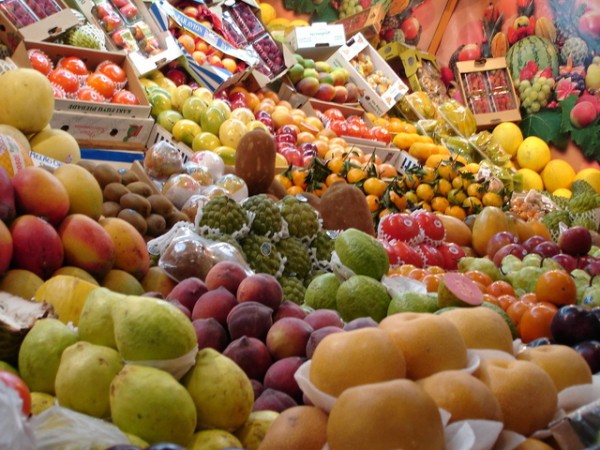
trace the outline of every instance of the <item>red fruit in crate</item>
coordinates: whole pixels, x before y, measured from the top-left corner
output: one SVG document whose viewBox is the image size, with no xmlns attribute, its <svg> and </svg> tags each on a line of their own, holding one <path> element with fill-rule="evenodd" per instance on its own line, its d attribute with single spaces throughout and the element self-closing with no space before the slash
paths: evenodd
<svg viewBox="0 0 600 450">
<path fill-rule="evenodd" d="M 68 70 L 76 75 L 82 76 L 87 75 L 89 71 L 86 65 L 83 60 L 74 56 L 70 56 L 60 59 L 58 67 L 63 68 Z"/>
<path fill-rule="evenodd" d="M 323 112 L 323 114 L 327 119 L 331 121 L 335 120 L 339 120 L 343 121 L 344 120 L 344 116 L 342 112 L 337 108 L 329 108 Z"/>
<path fill-rule="evenodd" d="M 348 131 L 348 123 L 342 120 L 334 120 L 329 123 L 329 128 L 338 136 L 342 136 L 347 135 Z"/>
<path fill-rule="evenodd" d="M 104 102 L 107 100 L 103 96 L 94 89 L 88 86 L 84 86 L 79 89 L 77 93 L 77 97 L 79 100 L 95 102 Z"/>
<path fill-rule="evenodd" d="M 417 210 L 412 216 L 424 234 L 424 242 L 433 245 L 437 245 L 444 240 L 446 233 L 445 228 L 443 223 L 436 214 L 425 210 Z"/>
<path fill-rule="evenodd" d="M 390 243 L 397 257 L 398 264 L 411 264 L 415 266 L 420 268 L 424 266 L 424 261 L 423 257 L 415 248 L 411 246 L 407 243 L 402 241 L 394 241 Z"/>
<path fill-rule="evenodd" d="M 120 11 L 124 18 L 128 21 L 130 21 L 135 18 L 138 14 L 138 10 L 136 6 L 132 3 L 129 3 L 119 8 Z"/>
<path fill-rule="evenodd" d="M 139 105 L 139 99 L 130 91 L 122 89 L 115 93 L 112 99 L 111 98 L 111 103 L 121 104 L 134 105 Z"/>
<path fill-rule="evenodd" d="M 118 64 L 114 63 L 107 63 L 101 65 L 97 71 L 105 75 L 109 78 L 116 83 L 123 83 L 127 81 L 127 76 L 123 68 L 121 68 Z"/>
<path fill-rule="evenodd" d="M 388 241 L 397 240 L 407 242 L 414 245 L 423 241 L 423 233 L 415 219 L 410 215 L 402 213 L 394 213 L 385 216 L 381 219 L 378 228 L 378 238 L 383 239 L 387 239 Z"/>
<path fill-rule="evenodd" d="M 349 123 L 347 126 L 347 136 L 354 137 L 358 137 L 358 138 L 362 137 L 363 133 L 361 125 L 357 123 Z"/>
<path fill-rule="evenodd" d="M 380 126 L 376 126 L 372 128 L 371 127 L 370 132 L 371 138 L 376 140 L 387 144 L 391 141 L 391 137 L 390 133 L 387 129 Z"/>
<path fill-rule="evenodd" d="M 52 64 L 50 60 L 46 54 L 38 50 L 33 50 L 28 53 L 28 55 L 31 67 L 36 70 L 47 76 L 52 69 Z"/>
<path fill-rule="evenodd" d="M 87 78 L 86 83 L 89 86 L 93 88 L 105 97 L 110 99 L 114 95 L 115 89 L 115 82 L 105 74 L 98 72 L 94 72 Z"/>
<path fill-rule="evenodd" d="M 48 74 L 48 78 L 50 82 L 55 84 L 59 86 L 64 90 L 66 94 L 74 94 L 78 91 L 79 87 L 79 82 L 77 76 L 71 72 L 62 68 L 58 68 L 53 70 Z"/>
</svg>

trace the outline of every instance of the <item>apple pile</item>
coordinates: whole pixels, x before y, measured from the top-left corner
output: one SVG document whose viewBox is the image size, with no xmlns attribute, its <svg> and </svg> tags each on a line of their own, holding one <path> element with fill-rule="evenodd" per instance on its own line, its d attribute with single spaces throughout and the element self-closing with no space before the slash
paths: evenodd
<svg viewBox="0 0 600 450">
<path fill-rule="evenodd" d="M 375 325 L 372 321 L 367 319 L 345 324 L 336 310 L 322 309 L 309 312 L 291 301 L 284 301 L 282 288 L 276 278 L 264 273 L 249 274 L 237 262 L 221 261 L 211 268 L 204 279 L 189 277 L 179 282 L 166 296 L 166 300 L 174 304 L 190 318 L 197 335 L 199 348 L 213 348 L 236 362 L 251 379 L 255 392 L 254 410 L 273 410 L 279 412 L 303 402 L 303 395 L 293 375 L 301 364 L 311 357 L 318 343 L 328 334 L 367 324 Z"/>
<path fill-rule="evenodd" d="M 348 71 L 344 68 L 338 67 L 332 68 L 329 63 L 322 61 L 315 61 L 309 58 L 303 58 L 300 54 L 295 54 L 296 62 L 288 71 L 288 76 L 298 92 L 309 97 L 313 97 L 320 100 L 338 103 L 354 103 L 358 101 L 358 88 L 353 82 L 349 81 L 349 76 Z"/>
</svg>

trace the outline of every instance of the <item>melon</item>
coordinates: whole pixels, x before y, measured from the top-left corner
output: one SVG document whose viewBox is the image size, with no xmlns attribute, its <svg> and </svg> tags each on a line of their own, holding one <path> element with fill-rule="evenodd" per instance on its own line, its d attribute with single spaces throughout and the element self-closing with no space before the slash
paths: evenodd
<svg viewBox="0 0 600 450">
<path fill-rule="evenodd" d="M 3 97 L 0 103 L 0 123 L 10 125 L 18 129 L 25 134 L 29 134 L 39 132 L 50 122 L 54 109 L 55 102 L 51 82 L 42 74 L 34 69 L 20 68 L 3 73 L 0 77 L 0 91 Z"/>
<path fill-rule="evenodd" d="M 529 61 L 537 62 L 539 70 L 543 70 L 549 67 L 552 71 L 552 77 L 554 78 L 558 75 L 559 63 L 559 57 L 558 52 L 554 44 L 548 39 L 535 35 L 531 35 L 517 41 L 510 47 L 506 56 L 507 64 L 513 80 L 519 80 L 519 76 L 522 69 Z"/>
<path fill-rule="evenodd" d="M 81 158 L 81 153 L 79 145 L 74 137 L 64 130 L 58 129 L 47 128 L 34 135 L 30 141 L 31 149 L 35 152 L 49 157 L 64 163 L 77 163 Z"/>
</svg>

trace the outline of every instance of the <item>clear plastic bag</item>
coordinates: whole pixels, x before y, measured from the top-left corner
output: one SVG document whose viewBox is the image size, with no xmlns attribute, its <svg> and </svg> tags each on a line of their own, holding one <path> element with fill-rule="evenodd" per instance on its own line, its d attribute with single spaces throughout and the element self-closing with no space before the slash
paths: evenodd
<svg viewBox="0 0 600 450">
<path fill-rule="evenodd" d="M 37 443 L 35 449 L 40 450 L 91 450 L 104 449 L 114 445 L 123 444 L 129 444 L 129 438 L 117 427 L 110 423 L 57 405 L 51 407 L 30 419 L 30 423 L 33 429 Z M 10 447 L 13 449 L 26 447 Z"/>
</svg>

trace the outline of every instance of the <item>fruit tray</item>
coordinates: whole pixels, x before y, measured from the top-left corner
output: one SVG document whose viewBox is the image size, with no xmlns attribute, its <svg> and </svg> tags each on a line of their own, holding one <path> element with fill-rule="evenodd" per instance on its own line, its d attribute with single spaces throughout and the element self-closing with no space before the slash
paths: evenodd
<svg viewBox="0 0 600 450">
<path fill-rule="evenodd" d="M 266 31 L 263 25 L 254 13 L 248 4 L 241 2 L 236 2 L 232 7 L 225 10 L 230 12 L 232 18 L 243 33 L 247 38 L 248 41 L 253 41 Z"/>
<path fill-rule="evenodd" d="M 19 28 L 35 23 L 38 19 L 35 13 L 26 5 L 18 0 L 5 0 L 0 3 L 0 7 L 5 15 Z"/>
<path fill-rule="evenodd" d="M 502 58 L 491 58 L 472 61 L 457 61 L 457 79 L 459 83 L 462 95 L 467 104 L 474 114 L 478 128 L 488 128 L 501 122 L 508 121 L 516 122 L 521 120 L 518 98 L 515 91 L 513 83 L 507 68 L 506 59 Z"/>
<path fill-rule="evenodd" d="M 264 34 L 253 43 L 252 46 L 270 70 L 273 75 L 279 75 L 285 68 L 284 56 L 282 50 L 277 45 L 273 38 L 268 34 Z"/>
<path fill-rule="evenodd" d="M 36 1 L 32 0 L 23 0 L 23 3 L 27 5 L 34 13 L 38 19 L 42 19 L 46 17 L 50 16 L 61 11 L 61 6 L 57 4 L 54 0 L 40 0 Z"/>
</svg>

